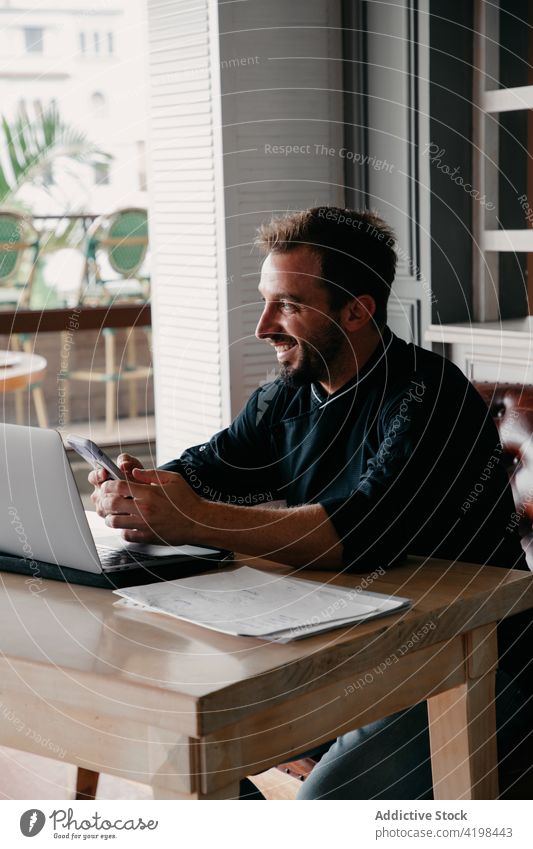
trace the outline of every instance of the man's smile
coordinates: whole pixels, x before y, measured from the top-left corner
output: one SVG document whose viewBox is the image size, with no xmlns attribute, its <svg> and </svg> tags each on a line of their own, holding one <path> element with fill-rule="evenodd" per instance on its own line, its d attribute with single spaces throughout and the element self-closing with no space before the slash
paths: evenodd
<svg viewBox="0 0 533 849">
<path fill-rule="evenodd" d="M 291 350 L 297 346 L 296 340 L 289 339 L 291 340 L 278 341 L 274 341 L 270 343 L 275 349 L 278 361 L 285 359 L 285 355 Z"/>
</svg>

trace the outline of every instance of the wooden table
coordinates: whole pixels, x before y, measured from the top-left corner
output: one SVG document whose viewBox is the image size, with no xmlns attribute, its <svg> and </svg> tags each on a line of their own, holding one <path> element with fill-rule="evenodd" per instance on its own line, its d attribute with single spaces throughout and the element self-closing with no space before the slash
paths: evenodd
<svg viewBox="0 0 533 849">
<path fill-rule="evenodd" d="M 64 760 L 94 771 L 113 774 L 152 785 L 156 798 L 228 798 L 237 796 L 239 779 L 285 761 L 314 745 L 428 698 L 435 798 L 494 798 L 497 794 L 494 689 L 496 650 L 495 620 L 533 606 L 533 575 L 486 567 L 411 559 L 408 565 L 377 577 L 370 589 L 412 598 L 415 606 L 408 612 L 282 646 L 247 638 L 234 638 L 160 615 L 113 608 L 116 597 L 107 591 L 3 574 L 0 598 L 0 744 L 52 757 L 62 748 Z M 305 577 L 358 587 L 362 576 L 307 572 Z"/>
<path fill-rule="evenodd" d="M 47 428 L 47 414 L 41 387 L 33 385 L 38 383 L 44 378 L 47 367 L 47 361 L 43 356 L 25 352 L 0 351 L 0 393 L 6 393 L 23 389 L 32 385 L 34 402 L 39 426 Z M 12 365 L 3 366 L 4 358 L 8 356 L 13 357 L 14 361 Z"/>
</svg>

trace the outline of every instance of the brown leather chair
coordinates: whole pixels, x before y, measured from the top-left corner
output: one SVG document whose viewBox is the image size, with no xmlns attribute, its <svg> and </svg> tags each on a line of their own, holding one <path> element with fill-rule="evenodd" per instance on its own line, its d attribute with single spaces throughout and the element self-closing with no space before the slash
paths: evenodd
<svg viewBox="0 0 533 849">
<path fill-rule="evenodd" d="M 533 534 L 532 530 L 533 514 L 533 386 L 514 384 L 477 383 L 476 387 L 489 407 L 498 429 L 504 453 L 503 459 L 510 477 L 516 510 L 511 519 L 519 530 L 523 547 L 529 568 L 533 571 Z"/>
</svg>

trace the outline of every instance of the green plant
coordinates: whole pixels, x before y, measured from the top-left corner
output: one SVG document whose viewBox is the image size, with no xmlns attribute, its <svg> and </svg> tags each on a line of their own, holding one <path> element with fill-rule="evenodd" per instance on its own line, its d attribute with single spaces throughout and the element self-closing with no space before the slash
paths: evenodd
<svg viewBox="0 0 533 849">
<path fill-rule="evenodd" d="M 25 110 L 20 110 L 14 121 L 10 122 L 3 115 L 1 119 L 0 144 L 0 204 L 5 205 L 16 200 L 17 193 L 24 184 L 31 183 L 46 187 L 46 181 L 50 174 L 54 163 L 59 157 L 65 157 L 75 162 L 89 164 L 108 162 L 111 157 L 89 141 L 85 134 L 63 121 L 56 106 L 52 106 L 30 118 Z"/>
</svg>

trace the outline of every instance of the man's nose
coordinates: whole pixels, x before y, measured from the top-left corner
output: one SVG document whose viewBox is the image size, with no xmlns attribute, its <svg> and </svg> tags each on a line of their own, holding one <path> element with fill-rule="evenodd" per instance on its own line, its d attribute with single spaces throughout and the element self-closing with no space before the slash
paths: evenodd
<svg viewBox="0 0 533 849">
<path fill-rule="evenodd" d="M 276 317 L 275 305 L 265 305 L 256 328 L 255 335 L 257 339 L 263 339 L 278 333 L 283 332 L 280 328 L 279 322 Z"/>
</svg>

